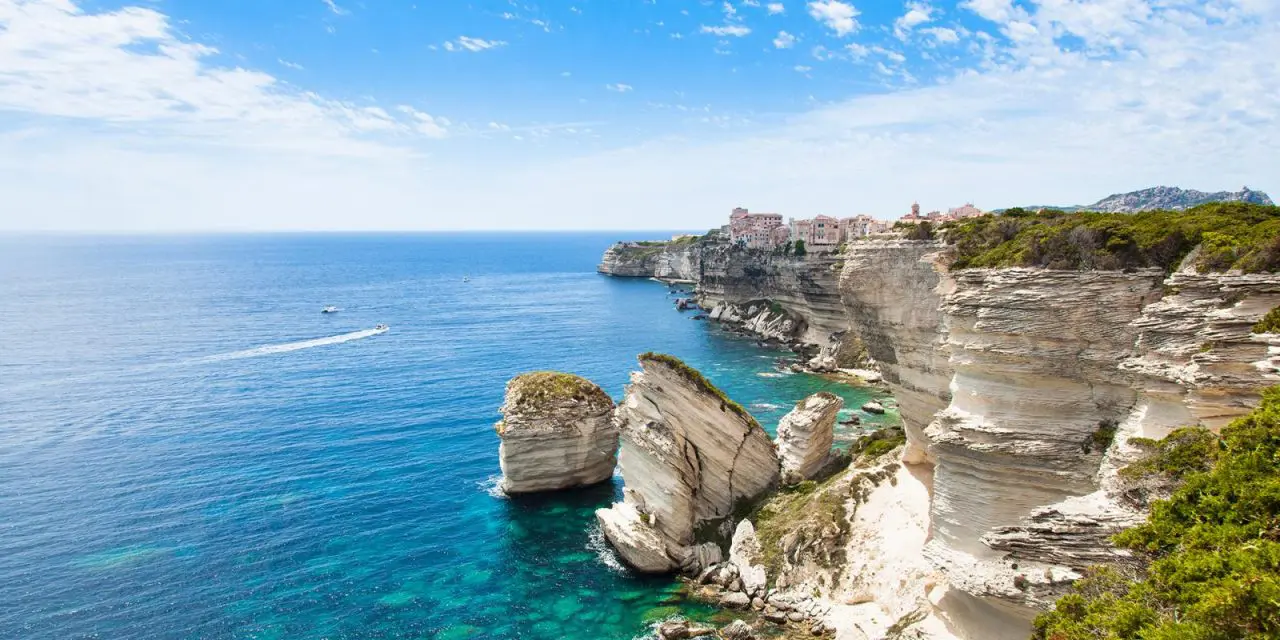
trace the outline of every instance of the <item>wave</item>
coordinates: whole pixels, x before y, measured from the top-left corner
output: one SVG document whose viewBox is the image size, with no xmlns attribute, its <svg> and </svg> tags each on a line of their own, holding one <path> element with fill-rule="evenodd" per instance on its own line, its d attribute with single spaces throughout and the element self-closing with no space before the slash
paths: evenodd
<svg viewBox="0 0 1280 640">
<path fill-rule="evenodd" d="M 772 403 L 754 403 L 749 406 L 753 409 L 764 410 L 774 410 L 779 409 L 783 407 L 783 405 L 776 404 Z"/>
<path fill-rule="evenodd" d="M 388 330 L 374 328 L 339 335 L 295 342 L 262 346 L 250 349 L 209 356 L 198 360 L 198 362 L 215 362 L 263 356 L 343 343 L 370 337 L 386 332 Z"/>
<path fill-rule="evenodd" d="M 498 499 L 508 499 L 507 495 L 501 488 L 502 474 L 491 476 L 484 480 L 477 483 L 477 486 L 491 497 Z"/>
<path fill-rule="evenodd" d="M 601 563 L 612 572 L 619 574 L 626 574 L 627 570 L 614 550 L 606 539 L 600 526 L 597 522 L 590 527 L 588 539 L 586 546 L 587 550 L 594 552 Z"/>
<path fill-rule="evenodd" d="M 760 377 L 769 378 L 781 378 L 791 374 L 787 373 L 779 372 L 758 372 L 756 375 Z"/>
</svg>

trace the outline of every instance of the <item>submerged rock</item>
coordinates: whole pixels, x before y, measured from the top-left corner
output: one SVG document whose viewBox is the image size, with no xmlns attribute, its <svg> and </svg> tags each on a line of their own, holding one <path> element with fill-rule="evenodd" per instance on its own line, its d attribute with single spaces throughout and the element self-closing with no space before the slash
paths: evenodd
<svg viewBox="0 0 1280 640">
<path fill-rule="evenodd" d="M 887 411 L 884 406 L 878 402 L 871 401 L 873 402 L 868 402 L 862 405 L 861 409 L 865 412 L 873 414 L 883 414 Z"/>
<path fill-rule="evenodd" d="M 640 357 L 641 371 L 633 373 L 626 397 L 614 413 L 622 442 L 619 460 L 624 485 L 624 501 L 596 512 L 604 534 L 627 563 L 642 572 L 699 571 L 714 558 L 705 544 L 715 536 L 714 530 L 735 512 L 778 484 L 779 464 L 774 447 L 763 428 L 750 415 L 697 372 L 672 356 L 645 354 Z"/>
<path fill-rule="evenodd" d="M 834 440 L 834 426 L 844 402 L 841 398 L 828 392 L 820 392 L 804 399 L 790 412 L 783 417 L 778 426 L 776 443 L 781 464 L 782 479 L 789 485 L 815 477 L 828 462 Z"/>
<path fill-rule="evenodd" d="M 494 426 L 501 439 L 500 463 L 503 474 L 501 489 L 510 494 L 547 491 L 595 484 L 609 479 L 617 462 L 618 431 L 611 419 L 614 402 L 600 387 L 583 378 L 571 374 L 552 372 L 536 372 L 517 376 L 508 383 L 504 403 L 501 408 L 503 419 Z"/>
</svg>

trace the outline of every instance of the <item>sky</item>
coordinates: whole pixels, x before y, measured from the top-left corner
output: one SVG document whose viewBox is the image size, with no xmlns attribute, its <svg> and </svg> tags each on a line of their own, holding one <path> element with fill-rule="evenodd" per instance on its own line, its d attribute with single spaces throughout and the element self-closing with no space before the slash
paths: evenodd
<svg viewBox="0 0 1280 640">
<path fill-rule="evenodd" d="M 918 201 L 926 211 L 971 203 L 986 209 L 1025 204 L 1083 204 L 1119 192 L 1160 185 L 1209 190 L 1280 189 L 1280 0 L 860 0 L 569 0 L 539 4 L 514 0 L 0 0 L 0 231 L 99 231 L 704 229 L 723 224 L 734 206 L 798 217 L 865 214 L 894 219 Z"/>
</svg>

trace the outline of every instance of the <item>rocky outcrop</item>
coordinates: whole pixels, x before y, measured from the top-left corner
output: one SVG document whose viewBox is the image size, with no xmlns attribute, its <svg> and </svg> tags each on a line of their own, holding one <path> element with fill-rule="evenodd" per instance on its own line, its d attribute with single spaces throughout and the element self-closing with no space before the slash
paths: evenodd
<svg viewBox="0 0 1280 640">
<path fill-rule="evenodd" d="M 1131 213 L 1162 209 L 1180 210 L 1203 204 L 1215 202 L 1246 202 L 1265 205 L 1274 204 L 1266 193 L 1244 187 L 1239 191 L 1202 192 L 1194 189 L 1183 189 L 1176 187 L 1160 186 L 1121 194 L 1114 194 L 1081 209 L 1092 211 Z"/>
<path fill-rule="evenodd" d="M 723 303 L 738 305 L 761 301 L 772 304 L 775 310 L 783 310 L 791 317 L 800 319 L 802 323 L 792 335 L 800 341 L 822 347 L 833 343 L 833 334 L 841 334 L 850 327 L 841 302 L 838 284 L 840 258 L 834 253 L 815 253 L 800 257 L 776 255 L 766 251 L 719 244 L 704 247 L 701 259 L 701 275 L 698 281 L 698 294 L 703 306 L 712 309 Z"/>
<path fill-rule="evenodd" d="M 834 430 L 839 411 L 843 406 L 843 399 L 828 392 L 820 392 L 804 399 L 790 412 L 784 416 L 778 424 L 776 443 L 781 464 L 782 479 L 785 484 L 793 484 L 816 477 L 830 463 L 834 438 Z"/>
<path fill-rule="evenodd" d="M 940 264 L 945 246 L 939 242 L 906 240 L 895 238 L 850 243 L 845 254 L 840 286 L 849 321 L 871 357 L 878 365 L 883 379 L 894 391 L 909 444 L 907 461 L 918 462 L 928 460 L 928 442 L 923 432 L 935 413 L 946 407 L 951 401 L 950 382 L 954 371 L 948 355 L 943 349 L 946 337 L 941 301 L 951 284 L 943 284 Z"/>
<path fill-rule="evenodd" d="M 729 560 L 736 568 L 744 593 L 753 598 L 765 595 L 767 584 L 767 576 L 763 563 L 762 551 L 753 526 L 750 520 L 744 519 L 738 523 L 731 541 Z"/>
<path fill-rule="evenodd" d="M 619 242 L 606 250 L 597 269 L 598 273 L 622 277 L 650 277 L 673 281 L 696 281 L 699 277 L 703 240 L 687 239 L 657 242 Z"/>
<path fill-rule="evenodd" d="M 640 356 L 641 371 L 633 373 L 625 398 L 614 413 L 621 435 L 620 467 L 624 485 L 623 502 L 596 512 L 604 534 L 627 563 L 642 572 L 697 571 L 720 560 L 720 549 L 714 541 L 729 536 L 719 529 L 732 525 L 731 514 L 741 511 L 778 483 L 779 463 L 774 447 L 764 429 L 746 412 L 697 372 L 673 357 L 655 353 Z"/>
<path fill-rule="evenodd" d="M 1167 278 L 1159 270 L 1066 272 L 1037 269 L 978 269 L 950 272 L 944 245 L 895 239 L 853 243 L 846 259 L 841 289 L 853 323 L 897 398 L 910 445 L 903 459 L 931 493 L 926 524 L 930 536 L 922 551 L 929 567 L 903 568 L 907 576 L 934 572 L 939 582 L 928 594 L 889 591 L 873 596 L 882 610 L 929 603 L 920 628 L 944 620 L 953 634 L 968 638 L 1026 637 L 1033 614 L 1049 605 L 1090 563 L 1125 559 L 1105 541 L 1111 534 L 1144 518 L 1121 498 L 1115 472 L 1135 456 L 1129 437 L 1161 437 L 1174 427 L 1197 424 L 1216 428 L 1257 404 L 1259 389 L 1279 381 L 1276 336 L 1250 334 L 1252 325 L 1280 301 L 1280 276 L 1179 272 Z"/>
<path fill-rule="evenodd" d="M 807 326 L 803 318 L 786 310 L 780 304 L 765 300 L 756 300 L 739 304 L 720 301 L 709 311 L 709 319 L 729 326 L 753 337 L 785 345 L 801 346 L 801 337 L 806 333 Z"/>
<path fill-rule="evenodd" d="M 595 484 L 610 479 L 615 468 L 618 443 L 618 430 L 611 420 L 614 402 L 602 389 L 589 381 L 571 374 L 552 372 L 534 372 L 513 378 L 507 385 L 505 401 L 500 410 L 504 418 L 494 426 L 501 440 L 499 455 L 503 477 L 500 487 L 509 494 L 547 491 Z"/>
</svg>

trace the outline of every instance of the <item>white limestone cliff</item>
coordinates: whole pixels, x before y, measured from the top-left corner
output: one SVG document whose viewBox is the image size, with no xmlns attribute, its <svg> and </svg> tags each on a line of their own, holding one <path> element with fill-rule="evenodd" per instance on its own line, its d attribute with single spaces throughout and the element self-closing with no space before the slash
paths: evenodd
<svg viewBox="0 0 1280 640">
<path fill-rule="evenodd" d="M 735 511 L 742 509 L 778 484 L 779 464 L 774 447 L 763 428 L 742 408 L 731 401 L 697 372 L 671 356 L 647 354 L 640 357 L 641 371 L 633 373 L 625 398 L 614 413 L 621 435 L 620 469 L 624 485 L 624 502 L 596 512 L 604 534 L 629 565 L 643 572 L 696 571 L 719 559 L 719 549 L 708 542 Z"/>
<path fill-rule="evenodd" d="M 843 399 L 829 392 L 819 392 L 804 399 L 790 412 L 781 419 L 778 425 L 776 443 L 781 464 L 782 479 L 785 483 L 793 484 L 816 477 L 830 462 L 834 440 L 834 431 L 839 411 L 843 406 Z"/>
<path fill-rule="evenodd" d="M 578 376 L 554 372 L 536 372 L 518 376 L 509 381 L 501 411 L 503 418 L 494 426 L 501 440 L 499 455 L 503 476 L 500 487 L 510 494 L 547 491 L 595 484 L 610 479 L 616 464 L 618 431 L 611 418 L 614 406 L 612 399 L 598 386 Z"/>
<path fill-rule="evenodd" d="M 954 638 L 1026 638 L 1031 618 L 1054 601 L 1086 565 L 1124 556 L 1105 542 L 1109 535 L 1142 519 L 1143 514 L 1123 501 L 1114 473 L 1135 454 L 1128 437 L 1161 437 L 1174 427 L 1197 424 L 1216 428 L 1256 406 L 1259 389 L 1277 383 L 1277 336 L 1251 334 L 1250 327 L 1280 300 L 1280 275 L 1200 274 L 1185 269 L 1167 278 L 1159 270 L 1066 272 L 1037 269 L 978 269 L 950 272 L 942 244 L 892 239 L 851 243 L 840 285 L 850 317 L 898 400 L 909 444 L 903 458 L 914 479 L 874 491 L 860 511 L 901 500 L 900 494 L 922 485 L 930 495 L 922 552 L 926 567 L 898 561 L 891 570 L 907 584 L 934 584 L 925 590 L 868 589 L 878 611 L 893 611 L 927 602 L 911 629 L 940 628 Z"/>
</svg>

